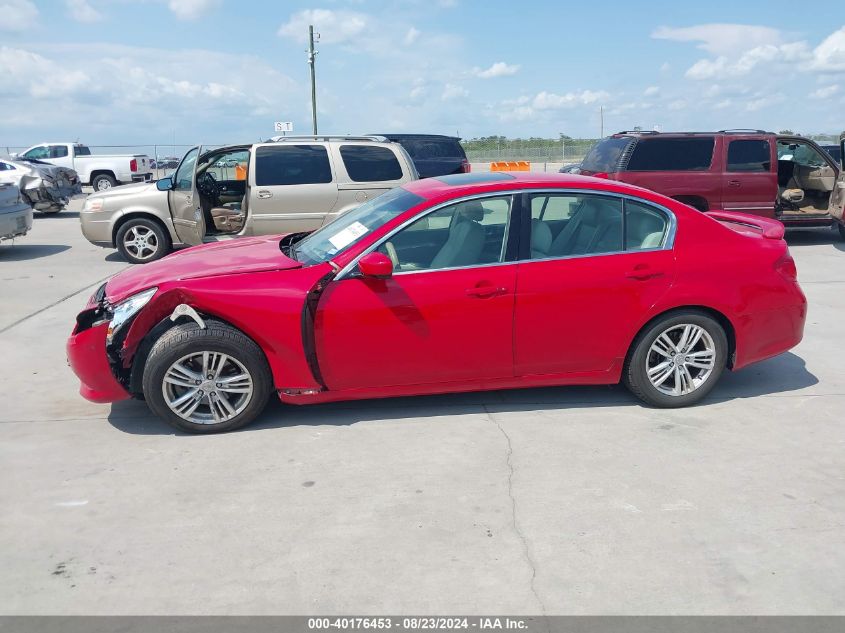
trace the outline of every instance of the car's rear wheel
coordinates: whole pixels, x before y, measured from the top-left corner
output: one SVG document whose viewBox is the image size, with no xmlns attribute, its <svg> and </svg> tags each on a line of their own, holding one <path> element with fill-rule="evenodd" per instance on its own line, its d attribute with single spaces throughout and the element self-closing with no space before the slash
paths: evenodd
<svg viewBox="0 0 845 633">
<path fill-rule="evenodd" d="M 845 224 L 841 223 L 838 223 L 837 226 L 839 234 L 841 239 L 845 240 Z"/>
<path fill-rule="evenodd" d="M 234 430 L 250 422 L 262 412 L 272 388 L 272 378 L 264 354 L 255 342 L 233 327 L 217 321 L 208 321 L 205 329 L 192 322 L 176 326 L 164 333 L 152 347 L 144 368 L 142 385 L 145 399 L 153 412 L 173 426 L 181 430 L 194 433 L 214 433 Z"/>
<path fill-rule="evenodd" d="M 172 247 L 170 238 L 165 231 L 157 222 L 142 218 L 134 218 L 125 222 L 118 230 L 115 239 L 117 249 L 126 260 L 136 264 L 147 263 L 159 259 L 169 253 Z"/>
<path fill-rule="evenodd" d="M 95 191 L 105 191 L 117 185 L 117 180 L 112 176 L 108 174 L 99 174 L 94 177 L 91 183 L 92 186 Z"/>
<path fill-rule="evenodd" d="M 654 323 L 638 336 L 626 361 L 623 373 L 623 380 L 632 393 L 649 405 L 664 408 L 681 407 L 691 405 L 705 397 L 715 385 L 726 365 L 728 350 L 727 336 L 721 325 L 709 315 L 695 310 L 685 310 L 668 314 Z"/>
</svg>

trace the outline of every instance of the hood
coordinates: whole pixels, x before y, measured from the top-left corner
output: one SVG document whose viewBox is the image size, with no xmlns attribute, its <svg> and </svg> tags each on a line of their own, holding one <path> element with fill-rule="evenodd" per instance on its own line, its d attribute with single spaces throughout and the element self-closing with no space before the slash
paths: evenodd
<svg viewBox="0 0 845 633">
<path fill-rule="evenodd" d="M 97 198 L 112 198 L 124 195 L 135 195 L 148 190 L 157 190 L 155 182 L 140 182 L 112 187 L 106 190 L 92 193 L 88 197 L 92 199 Z M 167 192 L 158 192 L 165 196 Z"/>
<path fill-rule="evenodd" d="M 300 263 L 285 256 L 280 249 L 279 242 L 283 235 L 252 238 L 237 238 L 185 249 L 157 261 L 142 265 L 136 265 L 114 276 L 107 284 L 106 295 L 110 303 L 115 303 L 151 287 L 183 281 L 227 275 L 275 271 L 302 267 Z"/>
</svg>

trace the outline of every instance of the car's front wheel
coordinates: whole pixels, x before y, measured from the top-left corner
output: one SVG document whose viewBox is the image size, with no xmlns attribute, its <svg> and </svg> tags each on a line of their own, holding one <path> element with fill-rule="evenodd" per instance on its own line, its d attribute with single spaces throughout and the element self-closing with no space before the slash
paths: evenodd
<svg viewBox="0 0 845 633">
<path fill-rule="evenodd" d="M 255 342 L 233 327 L 218 321 L 207 321 L 205 329 L 192 322 L 179 325 L 165 332 L 152 347 L 144 368 L 142 385 L 145 400 L 155 414 L 180 430 L 195 433 L 215 433 L 233 430 L 248 423 L 262 412 L 272 388 L 272 378 L 264 354 Z"/>
<path fill-rule="evenodd" d="M 685 310 L 669 314 L 659 319 L 638 336 L 633 345 L 623 371 L 623 380 L 632 393 L 649 405 L 666 408 L 687 406 L 699 401 L 714 387 L 726 365 L 728 350 L 727 336 L 721 325 L 709 315 L 695 310 Z"/>
<path fill-rule="evenodd" d="M 125 259 L 131 263 L 138 264 L 147 263 L 159 259 L 169 253 L 172 247 L 170 237 L 162 227 L 157 222 L 143 218 L 133 218 L 121 225 L 117 232 L 115 241 L 118 250 Z"/>
</svg>

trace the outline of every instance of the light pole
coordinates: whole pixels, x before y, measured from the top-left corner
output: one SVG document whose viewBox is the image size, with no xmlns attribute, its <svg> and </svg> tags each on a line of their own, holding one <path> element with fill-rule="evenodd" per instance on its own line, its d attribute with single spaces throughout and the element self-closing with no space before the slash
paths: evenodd
<svg viewBox="0 0 845 633">
<path fill-rule="evenodd" d="M 313 25 L 309 25 L 309 39 L 308 62 L 310 69 L 311 91 L 312 113 L 312 124 L 313 134 L 317 136 L 317 116 L 316 93 L 315 66 L 315 59 L 317 52 L 314 48 L 315 35 Z M 319 39 L 319 32 L 316 37 Z"/>
</svg>

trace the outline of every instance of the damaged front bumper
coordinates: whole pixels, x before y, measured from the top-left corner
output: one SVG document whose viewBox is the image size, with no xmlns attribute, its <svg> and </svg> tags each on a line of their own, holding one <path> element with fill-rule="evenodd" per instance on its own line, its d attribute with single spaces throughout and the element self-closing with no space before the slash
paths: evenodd
<svg viewBox="0 0 845 633">
<path fill-rule="evenodd" d="M 43 178 L 24 178 L 21 182 L 21 192 L 36 211 L 59 211 L 67 205 L 71 197 L 82 193 L 82 188 L 78 178 L 74 181 L 62 176 L 59 180 L 50 182 Z"/>
</svg>

